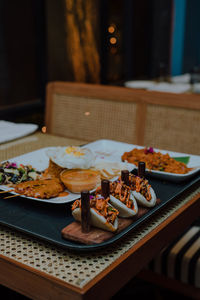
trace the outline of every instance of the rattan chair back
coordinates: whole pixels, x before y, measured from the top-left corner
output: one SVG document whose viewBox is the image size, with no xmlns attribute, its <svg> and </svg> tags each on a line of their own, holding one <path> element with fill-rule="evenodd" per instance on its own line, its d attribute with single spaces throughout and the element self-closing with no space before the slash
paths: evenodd
<svg viewBox="0 0 200 300">
<path fill-rule="evenodd" d="M 135 144 L 156 147 L 156 148 L 188 153 L 195 154 L 200 154 L 200 144 L 199 140 L 200 124 L 200 96 L 191 94 L 175 94 L 138 90 L 122 87 L 91 84 L 64 82 L 52 82 L 47 85 L 47 92 L 45 118 L 48 133 L 86 141 L 93 141 L 99 139 L 110 139 Z"/>
</svg>

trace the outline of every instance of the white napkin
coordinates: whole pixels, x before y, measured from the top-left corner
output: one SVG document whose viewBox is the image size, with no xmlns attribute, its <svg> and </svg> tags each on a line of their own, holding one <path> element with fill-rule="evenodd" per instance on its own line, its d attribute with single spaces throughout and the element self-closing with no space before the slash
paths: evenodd
<svg viewBox="0 0 200 300">
<path fill-rule="evenodd" d="M 165 82 L 159 82 L 147 80 L 145 81 L 135 80 L 137 81 L 126 81 L 124 84 L 126 87 L 138 89 L 143 89 L 147 90 L 164 92 L 175 93 L 182 93 L 190 91 L 191 87 L 191 84 L 187 82 L 188 80 L 188 74 L 185 74 L 183 78 L 183 75 L 181 78 L 177 76 L 178 77 L 173 77 L 173 81 L 175 81 L 171 83 Z"/>
<path fill-rule="evenodd" d="M 174 83 L 190 83 L 191 75 L 188 73 L 185 74 L 174 76 L 171 77 L 171 82 Z"/>
<path fill-rule="evenodd" d="M 154 81 L 144 80 L 134 80 L 132 81 L 127 81 L 124 83 L 125 87 L 140 89 L 147 89 L 154 85 Z"/>
<path fill-rule="evenodd" d="M 39 125 L 28 123 L 15 123 L 2 120 L 0 120 L 0 143 L 2 143 L 10 141 L 27 135 L 37 130 L 38 126 Z"/>
<path fill-rule="evenodd" d="M 177 94 L 186 92 L 190 90 L 191 89 L 191 85 L 189 84 L 181 84 L 161 82 L 162 83 L 157 83 L 148 88 L 148 90 L 155 91 L 166 92 L 173 93 L 177 93 Z"/>
</svg>

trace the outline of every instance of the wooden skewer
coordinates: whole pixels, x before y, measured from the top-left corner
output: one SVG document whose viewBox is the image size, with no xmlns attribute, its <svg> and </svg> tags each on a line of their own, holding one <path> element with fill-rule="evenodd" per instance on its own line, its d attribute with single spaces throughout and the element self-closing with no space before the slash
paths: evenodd
<svg viewBox="0 0 200 300">
<path fill-rule="evenodd" d="M 124 183 L 125 185 L 129 186 L 130 185 L 129 178 L 129 171 L 127 170 L 122 170 L 121 173 L 121 179 Z"/>
<path fill-rule="evenodd" d="M 12 198 L 20 196 L 17 194 L 18 195 L 15 194 L 13 195 L 12 195 L 2 198 L 5 199 Z"/>
<path fill-rule="evenodd" d="M 104 180 L 101 181 L 101 194 L 105 199 L 110 196 L 110 184 L 109 180 L 104 179 Z"/>
<path fill-rule="evenodd" d="M 83 233 L 88 233 L 90 230 L 91 221 L 90 210 L 90 204 L 89 191 L 82 191 L 81 194 L 81 229 Z"/>
<path fill-rule="evenodd" d="M 9 190 L 5 191 L 0 191 L 0 193 L 8 193 L 14 191 L 12 190 Z"/>
<path fill-rule="evenodd" d="M 138 176 L 141 178 L 145 178 L 145 170 L 146 166 L 145 162 L 142 162 L 142 161 L 138 163 Z"/>
</svg>

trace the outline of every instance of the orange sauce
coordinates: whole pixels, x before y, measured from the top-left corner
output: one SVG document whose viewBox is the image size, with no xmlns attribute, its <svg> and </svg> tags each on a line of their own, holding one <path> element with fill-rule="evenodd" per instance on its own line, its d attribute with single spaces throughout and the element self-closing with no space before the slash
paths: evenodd
<svg viewBox="0 0 200 300">
<path fill-rule="evenodd" d="M 72 169 L 74 170 L 66 170 L 62 172 L 61 173 L 60 178 L 61 180 L 69 191 L 77 193 L 81 192 L 83 190 L 91 190 L 95 188 L 100 182 L 100 176 L 99 172 L 92 170 Z"/>
<path fill-rule="evenodd" d="M 69 193 L 67 192 L 62 192 L 60 193 L 59 193 L 58 197 L 63 197 L 69 195 Z"/>
</svg>

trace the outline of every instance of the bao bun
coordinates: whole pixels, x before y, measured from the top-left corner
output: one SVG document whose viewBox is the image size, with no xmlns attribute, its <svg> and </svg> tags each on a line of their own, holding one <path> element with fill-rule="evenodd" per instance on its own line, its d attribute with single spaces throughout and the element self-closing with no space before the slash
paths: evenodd
<svg viewBox="0 0 200 300">
<path fill-rule="evenodd" d="M 118 199 L 111 195 L 110 196 L 110 202 L 119 212 L 119 216 L 122 217 L 126 218 L 135 216 L 138 212 L 138 206 L 136 201 L 131 191 L 130 199 L 133 201 L 134 207 L 134 209 L 129 208 L 122 202 Z"/>
<path fill-rule="evenodd" d="M 91 225 L 92 225 L 95 227 L 97 227 L 107 231 L 115 232 L 117 230 L 118 226 L 118 219 L 116 218 L 113 225 L 111 223 L 107 222 L 106 218 L 98 213 L 96 211 L 94 208 L 90 208 L 91 221 Z M 79 208 L 77 208 L 72 211 L 73 218 L 74 217 L 77 221 L 81 222 L 81 209 Z"/>
<path fill-rule="evenodd" d="M 155 206 L 156 202 L 156 195 L 153 189 L 152 188 L 151 186 L 150 188 L 151 198 L 152 199 L 148 200 L 139 192 L 133 191 L 133 194 L 136 199 L 138 203 L 139 204 L 146 207 L 151 207 Z"/>
</svg>

